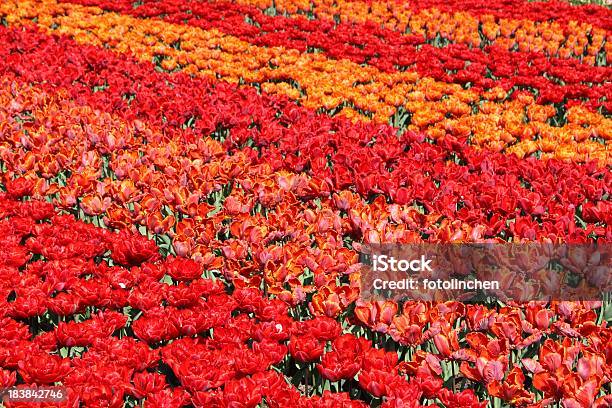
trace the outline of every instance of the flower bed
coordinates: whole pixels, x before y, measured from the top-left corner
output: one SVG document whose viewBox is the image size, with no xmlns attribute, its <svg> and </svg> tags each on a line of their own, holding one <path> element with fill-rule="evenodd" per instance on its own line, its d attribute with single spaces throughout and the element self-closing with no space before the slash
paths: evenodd
<svg viewBox="0 0 612 408">
<path fill-rule="evenodd" d="M 42 406 L 233 406 L 382 406 L 387 407 L 610 406 L 612 350 L 609 295 L 594 301 L 504 302 L 489 298 L 478 303 L 365 301 L 361 296 L 359 248 L 368 243 L 607 243 L 611 241 L 610 68 L 607 64 L 610 11 L 604 8 L 521 2 L 381 2 L 250 2 L 39 0 L 0 3 L 0 158 L 2 170 L 0 208 L 3 247 L 0 257 L 0 388 L 60 387 L 66 399 Z M 592 260 L 574 258 L 576 268 L 588 268 Z M 30 406 L 8 397 L 6 407 Z"/>
</svg>

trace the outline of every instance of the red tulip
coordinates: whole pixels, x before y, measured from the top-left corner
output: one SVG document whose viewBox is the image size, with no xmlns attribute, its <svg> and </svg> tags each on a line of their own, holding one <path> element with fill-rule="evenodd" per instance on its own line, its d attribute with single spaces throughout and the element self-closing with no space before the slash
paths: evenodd
<svg viewBox="0 0 612 408">
<path fill-rule="evenodd" d="M 71 368 L 70 360 L 54 355 L 50 355 L 44 352 L 40 352 L 35 354 L 30 354 L 23 360 L 19 360 L 19 372 L 26 383 L 51 384 L 60 381 L 70 372 Z"/>
<path fill-rule="evenodd" d="M 294 359 L 302 363 L 312 362 L 318 360 L 324 352 L 325 343 L 313 336 L 306 334 L 307 335 L 296 336 L 292 336 L 289 342 L 289 351 Z"/>
<path fill-rule="evenodd" d="M 13 180 L 6 180 L 5 185 L 6 189 L 10 197 L 19 199 L 25 196 L 30 196 L 34 194 L 35 180 L 27 179 L 20 177 Z"/>
<path fill-rule="evenodd" d="M 134 374 L 132 379 L 133 387 L 133 396 L 139 399 L 144 398 L 153 393 L 156 393 L 166 388 L 167 386 L 166 377 L 160 374 L 156 373 L 143 372 L 139 372 Z"/>
<path fill-rule="evenodd" d="M 359 375 L 359 383 L 362 388 L 377 398 L 380 398 L 389 394 L 390 389 L 394 387 L 394 381 L 396 376 L 388 372 L 377 370 L 362 370 Z"/>
<path fill-rule="evenodd" d="M 14 371 L 10 371 L 2 369 L 0 369 L 0 388 L 4 389 L 10 387 L 14 386 L 16 383 L 16 372 Z"/>
<path fill-rule="evenodd" d="M 334 382 L 343 379 L 349 379 L 354 377 L 361 368 L 359 362 L 349 362 L 340 358 L 339 353 L 331 351 L 327 353 L 323 356 L 322 363 L 317 365 L 317 369 L 322 376 Z"/>
<path fill-rule="evenodd" d="M 190 281 L 201 277 L 203 269 L 198 263 L 194 261 L 189 259 L 179 258 L 168 258 L 165 264 L 167 272 L 173 279 L 180 281 Z"/>
</svg>

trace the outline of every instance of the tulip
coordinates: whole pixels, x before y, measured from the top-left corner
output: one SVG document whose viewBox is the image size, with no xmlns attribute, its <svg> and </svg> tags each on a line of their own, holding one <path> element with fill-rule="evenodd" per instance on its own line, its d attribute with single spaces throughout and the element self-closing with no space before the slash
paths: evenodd
<svg viewBox="0 0 612 408">
<path fill-rule="evenodd" d="M 13 180 L 7 180 L 5 183 L 6 189 L 9 195 L 14 198 L 21 198 L 25 196 L 31 196 L 34 191 L 34 187 L 35 183 L 34 180 L 24 178 L 20 177 Z"/>
<path fill-rule="evenodd" d="M 308 335 L 296 336 L 292 336 L 289 342 L 289 351 L 294 359 L 301 363 L 309 363 L 318 360 L 324 352 L 325 343 L 313 336 L 306 334 Z"/>
<path fill-rule="evenodd" d="M 16 372 L 2 369 L 0 369 L 0 385 L 4 390 L 4 388 L 13 387 L 16 383 Z"/>
<path fill-rule="evenodd" d="M 333 382 L 339 381 L 341 379 L 351 379 L 358 373 L 361 368 L 361 362 L 359 359 L 355 360 L 354 355 L 335 351 L 331 351 L 324 354 L 322 358 L 321 363 L 316 365 L 317 369 L 322 376 Z"/>
<path fill-rule="evenodd" d="M 64 359 L 54 355 L 50 355 L 43 352 L 27 356 L 24 360 L 18 361 L 19 373 L 27 383 L 48 384 L 52 384 L 64 378 L 71 370 L 70 359 Z"/>
</svg>

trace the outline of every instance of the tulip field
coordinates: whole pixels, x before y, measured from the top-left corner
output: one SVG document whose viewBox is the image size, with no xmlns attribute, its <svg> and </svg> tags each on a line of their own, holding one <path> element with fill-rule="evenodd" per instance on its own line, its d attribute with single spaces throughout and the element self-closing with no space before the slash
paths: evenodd
<svg viewBox="0 0 612 408">
<path fill-rule="evenodd" d="M 612 298 L 609 292 L 591 300 L 503 301 L 492 297 L 478 302 L 369 300 L 362 298 L 360 248 L 370 243 L 612 244 L 612 7 L 556 1 L 473 0 L 1 0 L 0 11 L 0 407 L 232 407 L 376 407 L 393 408 L 612 407 Z M 573 270 L 585 271 L 604 261 L 580 256 L 570 260 Z M 597 282 L 610 282 L 611 270 L 602 269 Z"/>
</svg>

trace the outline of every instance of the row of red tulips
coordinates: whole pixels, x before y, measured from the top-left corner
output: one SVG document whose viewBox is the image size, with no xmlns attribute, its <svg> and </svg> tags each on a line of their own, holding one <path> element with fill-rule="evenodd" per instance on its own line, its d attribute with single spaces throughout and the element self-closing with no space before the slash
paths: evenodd
<svg viewBox="0 0 612 408">
<path fill-rule="evenodd" d="M 576 57 L 591 65 L 604 63 L 611 45 L 609 41 L 610 10 L 602 7 L 573 7 L 561 2 L 547 2 L 543 5 L 535 6 L 539 11 L 533 12 L 534 3 L 522 1 L 497 1 L 490 3 L 482 1 L 445 3 L 441 2 L 412 2 L 376 0 L 338 0 L 331 2 L 324 0 L 308 0 L 297 2 L 290 0 L 235 0 L 240 4 L 253 5 L 272 13 L 287 15 L 306 15 L 310 18 L 325 19 L 353 23 L 374 23 L 399 32 L 419 33 L 438 44 L 444 44 L 450 41 L 479 46 L 492 42 L 501 44 L 505 47 L 543 52 L 550 56 Z"/>
</svg>

